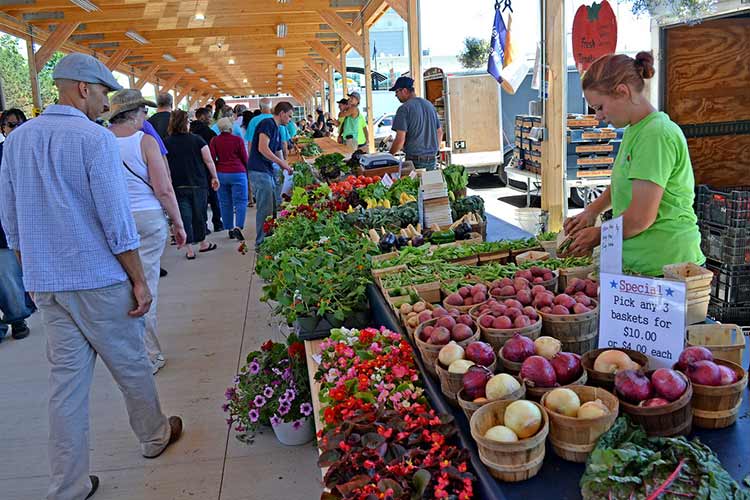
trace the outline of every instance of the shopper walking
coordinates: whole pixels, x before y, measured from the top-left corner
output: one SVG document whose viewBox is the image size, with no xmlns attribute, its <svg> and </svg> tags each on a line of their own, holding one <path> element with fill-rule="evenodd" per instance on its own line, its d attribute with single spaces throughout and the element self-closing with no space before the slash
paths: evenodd
<svg viewBox="0 0 750 500">
<path fill-rule="evenodd" d="M 359 109 L 360 97 L 359 92 L 353 92 L 348 96 L 346 108 L 340 115 L 340 121 L 343 114 L 342 125 L 339 132 L 339 142 L 348 144 L 354 149 L 366 150 L 368 139 L 367 123 Z M 324 123 L 324 120 L 319 119 L 317 123 Z"/>
<path fill-rule="evenodd" d="M 219 183 L 209 148 L 205 141 L 197 135 L 188 132 L 187 113 L 181 110 L 174 110 L 169 125 L 169 136 L 165 144 L 168 150 L 167 159 L 183 225 L 187 235 L 187 260 L 194 260 L 196 255 L 192 245 L 199 244 L 199 252 L 208 252 L 217 249 L 217 244 L 206 242 L 206 198 L 209 191 L 218 191 Z"/>
<path fill-rule="evenodd" d="M 219 98 L 214 101 L 214 111 L 212 120 L 212 124 L 216 123 L 221 116 L 221 114 L 226 104 L 225 100 L 223 98 Z"/>
<path fill-rule="evenodd" d="M 14 251 L 9 248 L 6 237 L 0 221 L 0 278 L 0 330 L 0 343 L 10 330 L 13 339 L 20 340 L 28 336 L 31 332 L 25 321 L 36 309 L 29 295 L 25 290 L 22 277 L 22 270 Z M 0 114 L 0 131 L 4 137 L 8 137 L 16 129 L 26 121 L 25 115 L 20 109 L 12 108 Z M 0 143 L 0 164 L 2 163 L 3 149 L 4 143 Z"/>
<path fill-rule="evenodd" d="M 437 112 L 432 104 L 425 99 L 416 96 L 413 79 L 403 76 L 398 78 L 390 91 L 394 91 L 397 98 L 402 104 L 398 109 L 394 118 L 392 128 L 397 133 L 389 152 L 394 155 L 403 149 L 407 160 L 413 162 L 415 168 L 421 169 L 434 170 L 437 163 L 437 155 L 443 135 L 442 127 Z"/>
<path fill-rule="evenodd" d="M 248 162 L 248 167 L 250 179 L 256 199 L 256 233 L 255 246 L 256 252 L 264 239 L 263 224 L 268 216 L 273 215 L 277 207 L 276 202 L 276 181 L 274 177 L 274 163 L 291 174 L 293 172 L 282 155 L 281 136 L 279 132 L 279 126 L 285 126 L 292 119 L 293 107 L 289 102 L 281 101 L 275 107 L 272 117 L 261 121 L 255 130 Z"/>
<path fill-rule="evenodd" d="M 173 231 L 178 249 L 185 244 L 186 236 L 173 188 L 169 178 L 168 170 L 155 139 L 141 131 L 145 119 L 147 106 L 155 107 L 154 103 L 144 99 L 139 90 L 128 89 L 116 92 L 112 97 L 110 112 L 105 115 L 111 125 L 110 129 L 116 136 L 124 169 L 130 204 L 140 239 L 139 255 L 143 264 L 144 274 L 153 298 L 151 307 L 145 316 L 145 342 L 147 353 L 152 364 L 154 374 L 166 363 L 157 334 L 157 305 L 160 270 L 160 259 L 164 250 L 168 233 L 168 226 L 165 212 L 173 220 Z"/>
<path fill-rule="evenodd" d="M 208 145 L 217 134 L 209 127 L 211 118 L 210 110 L 207 108 L 200 108 L 195 111 L 196 120 L 190 123 L 190 132 L 200 136 L 204 141 Z M 211 217 L 213 230 L 217 232 L 224 230 L 224 225 L 221 219 L 221 212 L 217 193 L 209 188 L 207 198 L 207 202 L 211 209 Z M 207 229 L 206 234 L 211 234 Z"/>
<path fill-rule="evenodd" d="M 157 112 L 148 119 L 148 122 L 155 128 L 162 140 L 166 140 L 168 133 L 168 126 L 173 104 L 173 99 L 170 93 L 160 93 L 157 97 Z"/>
<path fill-rule="evenodd" d="M 244 242 L 243 230 L 248 200 L 248 183 L 246 166 L 248 161 L 248 156 L 244 141 L 240 138 L 232 134 L 233 122 L 228 118 L 221 118 L 218 123 L 221 134 L 213 139 L 210 144 L 211 157 L 216 161 L 216 168 L 220 185 L 218 193 L 222 214 L 222 219 L 230 228 L 228 236 Z"/>
<path fill-rule="evenodd" d="M 26 288 L 34 293 L 47 336 L 47 358 L 51 366 L 49 396 L 49 455 L 51 474 L 47 500 L 79 500 L 92 496 L 100 484 L 97 476 L 89 476 L 89 394 L 97 356 L 101 356 L 124 396 L 131 426 L 140 442 L 144 457 L 156 458 L 182 434 L 182 420 L 163 415 L 153 375 L 144 344 L 144 318 L 152 300 L 138 253 L 139 238 L 129 206 L 126 185 L 117 142 L 113 134 L 93 121 L 108 108 L 107 92 L 122 89 L 105 65 L 89 55 L 74 53 L 61 58 L 52 75 L 59 92 L 59 104 L 48 106 L 42 115 L 15 131 L 6 141 L 0 175 L 0 214 L 10 247 L 21 254 Z"/>
</svg>

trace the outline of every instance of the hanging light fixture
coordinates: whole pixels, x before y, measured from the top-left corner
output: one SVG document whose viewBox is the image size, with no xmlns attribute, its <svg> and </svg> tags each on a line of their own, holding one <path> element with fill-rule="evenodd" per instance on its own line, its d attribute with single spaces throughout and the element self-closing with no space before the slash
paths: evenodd
<svg viewBox="0 0 750 500">
<path fill-rule="evenodd" d="M 190 74 L 194 74 L 195 72 L 192 68 L 188 67 L 185 67 L 184 69 L 186 73 Z"/>
<path fill-rule="evenodd" d="M 235 60 L 232 58 L 231 57 L 228 61 L 229 66 L 230 65 L 234 65 L 235 64 Z"/>
<path fill-rule="evenodd" d="M 284 64 L 282 63 L 278 63 L 276 66 L 277 70 L 283 70 L 284 68 Z"/>
<path fill-rule="evenodd" d="M 277 57 L 284 57 L 285 55 L 285 49 L 283 48 L 278 48 L 276 52 Z"/>
<path fill-rule="evenodd" d="M 198 21 L 204 21 L 205 19 L 205 15 L 201 13 L 196 13 L 194 17 L 195 20 Z"/>
<path fill-rule="evenodd" d="M 126 36 L 131 39 L 142 45 L 149 44 L 150 42 L 142 36 L 136 32 L 131 30 L 125 32 L 125 36 Z"/>
<path fill-rule="evenodd" d="M 285 38 L 287 35 L 287 25 L 284 23 L 279 23 L 276 27 L 276 33 L 278 38 Z"/>
<path fill-rule="evenodd" d="M 96 11 L 100 11 L 99 7 L 88 0 L 69 0 L 74 4 L 82 9 L 88 13 Z"/>
<path fill-rule="evenodd" d="M 169 53 L 165 53 L 162 57 L 166 60 L 170 62 L 176 62 L 176 58 L 170 54 Z"/>
</svg>

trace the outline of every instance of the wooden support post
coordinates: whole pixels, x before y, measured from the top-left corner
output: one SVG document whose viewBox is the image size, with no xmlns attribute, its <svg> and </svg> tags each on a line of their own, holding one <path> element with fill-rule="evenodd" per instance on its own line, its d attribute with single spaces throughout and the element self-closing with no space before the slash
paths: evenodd
<svg viewBox="0 0 750 500">
<path fill-rule="evenodd" d="M 174 108 L 178 110 L 178 106 L 182 101 L 185 97 L 187 97 L 192 89 L 188 88 L 183 88 L 177 96 L 174 103 Z"/>
<path fill-rule="evenodd" d="M 133 74 L 132 69 L 131 67 L 131 72 L 132 73 L 128 74 L 129 86 L 130 89 L 136 88 L 136 81 L 134 73 Z"/>
<path fill-rule="evenodd" d="M 330 64 L 334 64 L 335 65 L 339 64 L 339 59 L 334 53 L 318 40 L 308 40 L 308 44 L 325 60 Z"/>
<path fill-rule="evenodd" d="M 346 54 L 344 50 L 344 43 L 342 39 L 340 42 L 340 72 L 342 79 L 342 86 L 343 98 L 347 98 L 348 92 L 348 83 L 346 59 Z"/>
<path fill-rule="evenodd" d="M 367 141 L 369 153 L 375 153 L 374 128 L 373 118 L 374 114 L 373 99 L 372 77 L 370 43 L 369 29 L 363 19 L 362 24 L 362 28 L 364 67 L 364 76 L 366 87 L 367 114 L 366 117 L 368 141 Z"/>
<path fill-rule="evenodd" d="M 564 2 L 560 1 L 546 2 L 545 31 L 545 50 L 548 69 L 547 74 L 549 97 L 544 107 L 544 118 L 547 131 L 547 138 L 542 144 L 542 185 L 541 208 L 548 213 L 548 231 L 557 232 L 562 228 L 566 198 L 564 191 L 566 131 L 566 120 L 565 107 L 567 99 L 567 68 Z"/>
<path fill-rule="evenodd" d="M 56 25 L 56 28 L 35 54 L 35 64 L 37 73 L 39 73 L 55 52 L 68 40 L 71 35 L 79 26 L 79 22 L 71 23 L 60 23 Z"/>
<path fill-rule="evenodd" d="M 335 115 L 336 105 L 335 91 L 334 76 L 334 70 L 333 66 L 330 66 L 328 71 L 329 75 L 328 80 L 329 93 L 328 97 L 329 103 L 329 112 L 332 119 Z"/>
<path fill-rule="evenodd" d="M 423 76 L 421 60 L 421 41 L 419 19 L 419 0 L 408 0 L 408 17 L 407 21 L 408 27 L 410 58 L 410 77 L 414 80 L 414 84 L 416 95 L 421 97 L 424 93 L 423 84 Z"/>
<path fill-rule="evenodd" d="M 38 73 L 36 69 L 35 56 L 33 45 L 33 36 L 32 27 L 29 25 L 28 30 L 29 36 L 26 40 L 29 72 L 32 95 L 34 116 L 37 116 L 42 110 L 42 104 L 41 95 L 38 78 Z"/>
<path fill-rule="evenodd" d="M 138 89 L 142 89 L 148 81 L 150 79 L 155 75 L 158 70 L 160 66 L 158 64 L 154 64 L 147 68 L 141 73 L 140 77 L 136 83 L 134 88 Z"/>
<path fill-rule="evenodd" d="M 321 109 L 325 112 L 326 106 L 326 82 L 324 78 L 321 78 L 320 83 L 320 101 L 319 105 Z"/>
<path fill-rule="evenodd" d="M 332 9 L 323 9 L 318 11 L 320 15 L 323 19 L 330 27 L 334 31 L 347 43 L 359 53 L 362 54 L 364 49 L 363 38 L 354 30 Z M 363 24 L 364 26 L 364 20 L 362 20 Z"/>
<path fill-rule="evenodd" d="M 124 60 L 131 52 L 129 48 L 124 48 L 117 51 L 110 57 L 106 63 L 106 65 L 110 70 L 114 71 Z"/>
<path fill-rule="evenodd" d="M 327 72 L 324 65 L 320 65 L 315 62 L 312 58 L 308 57 L 303 59 L 305 63 L 317 76 L 323 80 L 327 80 Z"/>
</svg>

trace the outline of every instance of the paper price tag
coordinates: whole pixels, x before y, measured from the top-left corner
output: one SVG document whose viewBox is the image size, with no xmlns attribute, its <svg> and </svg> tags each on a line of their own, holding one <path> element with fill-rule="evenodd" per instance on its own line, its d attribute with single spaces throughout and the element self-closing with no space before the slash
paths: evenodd
<svg viewBox="0 0 750 500">
<path fill-rule="evenodd" d="M 601 228 L 600 259 L 600 269 L 602 273 L 622 274 L 622 268 L 623 225 L 622 215 L 602 224 Z"/>
<path fill-rule="evenodd" d="M 600 273 L 600 315 L 599 348 L 624 348 L 634 350 L 649 356 L 652 365 L 656 367 L 671 367 L 677 360 L 684 347 L 686 314 L 686 290 L 685 283 L 607 273 Z"/>
<path fill-rule="evenodd" d="M 381 182 L 386 188 L 390 188 L 393 184 L 394 182 L 390 175 L 386 173 L 381 180 Z"/>
</svg>

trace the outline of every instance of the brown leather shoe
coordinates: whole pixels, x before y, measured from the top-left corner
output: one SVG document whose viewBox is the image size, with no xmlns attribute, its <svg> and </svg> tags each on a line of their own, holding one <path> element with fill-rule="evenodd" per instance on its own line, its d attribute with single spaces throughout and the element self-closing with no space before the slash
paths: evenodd
<svg viewBox="0 0 750 500">
<path fill-rule="evenodd" d="M 166 446 L 158 453 L 152 456 L 144 456 L 145 458 L 152 459 L 159 457 L 168 447 L 179 439 L 182 433 L 183 429 L 183 424 L 181 418 L 178 416 L 170 416 L 168 420 L 170 427 L 170 437 L 168 442 Z"/>
</svg>

